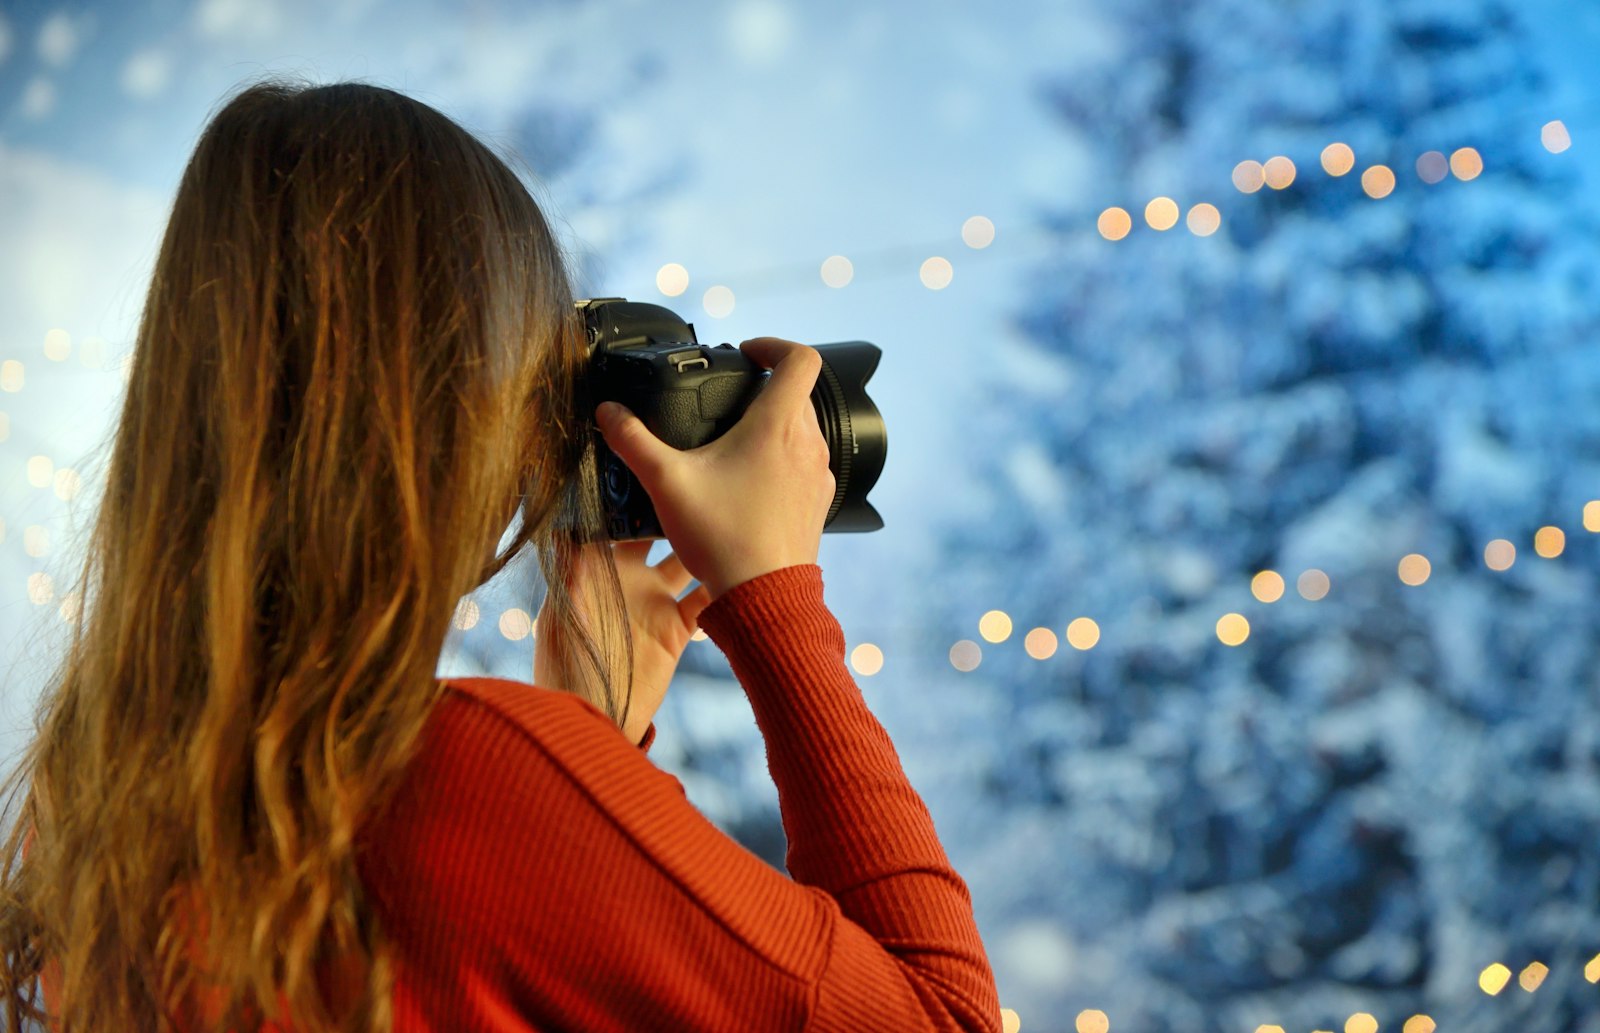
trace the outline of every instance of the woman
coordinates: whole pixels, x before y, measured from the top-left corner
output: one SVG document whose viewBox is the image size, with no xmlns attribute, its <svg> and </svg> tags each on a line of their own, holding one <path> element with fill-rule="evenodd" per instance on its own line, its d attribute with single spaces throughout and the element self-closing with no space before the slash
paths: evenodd
<svg viewBox="0 0 1600 1033">
<path fill-rule="evenodd" d="M 730 433 L 694 453 L 671 450 L 627 412 L 599 411 L 600 431 L 648 489 L 675 554 L 651 568 L 644 544 L 578 545 L 604 538 L 588 455 L 595 421 L 580 400 L 587 349 L 552 235 L 518 177 L 478 141 L 435 110 L 381 87 L 263 83 L 241 91 L 210 122 L 182 179 L 152 281 L 86 574 L 86 613 L 12 788 L 24 794 L 4 857 L 0 984 L 11 1033 L 40 1001 L 60 1030 L 230 1029 L 559 1030 L 998 1030 L 999 1006 L 964 884 L 948 864 L 928 816 L 843 664 L 843 634 L 824 604 L 816 550 L 834 482 L 808 397 L 820 364 L 813 349 L 768 338 L 743 345 L 771 373 L 770 385 Z M 713 828 L 647 758 L 652 716 L 697 622 L 728 655 L 764 733 L 789 842 L 787 879 Z M 457 601 L 527 546 L 536 550 L 550 590 L 538 622 L 534 685 L 494 679 L 435 680 L 435 665 Z"/>
</svg>

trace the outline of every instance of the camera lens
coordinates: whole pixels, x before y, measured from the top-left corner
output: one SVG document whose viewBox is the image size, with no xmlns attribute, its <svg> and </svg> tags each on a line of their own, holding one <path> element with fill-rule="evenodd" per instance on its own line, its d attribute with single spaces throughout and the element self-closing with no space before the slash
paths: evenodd
<svg viewBox="0 0 1600 1033">
<path fill-rule="evenodd" d="M 836 479 L 836 493 L 824 528 L 831 531 L 872 531 L 883 527 L 882 518 L 866 498 L 879 477 L 887 454 L 886 428 L 879 410 L 866 393 L 866 385 L 879 363 L 881 350 L 868 342 L 843 342 L 815 346 L 824 362 L 811 400 L 830 453 L 830 467 Z"/>
</svg>

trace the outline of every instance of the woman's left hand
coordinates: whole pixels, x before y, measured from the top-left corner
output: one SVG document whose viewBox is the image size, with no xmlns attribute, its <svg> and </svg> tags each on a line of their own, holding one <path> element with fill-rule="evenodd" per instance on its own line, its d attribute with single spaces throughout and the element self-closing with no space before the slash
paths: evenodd
<svg viewBox="0 0 1600 1033">
<path fill-rule="evenodd" d="M 626 603 L 633 648 L 632 698 L 622 731 L 632 743 L 640 743 L 665 695 L 682 653 L 696 630 L 699 613 L 711 602 L 708 590 L 701 584 L 679 600 L 679 596 L 693 579 L 675 554 L 669 553 L 653 567 L 646 562 L 652 541 L 626 541 L 585 545 L 574 568 L 570 592 L 581 613 L 586 610 L 585 601 L 601 589 L 606 549 L 615 563 Z M 541 686 L 558 689 L 570 689 L 543 634 L 536 635 L 534 680 Z"/>
</svg>

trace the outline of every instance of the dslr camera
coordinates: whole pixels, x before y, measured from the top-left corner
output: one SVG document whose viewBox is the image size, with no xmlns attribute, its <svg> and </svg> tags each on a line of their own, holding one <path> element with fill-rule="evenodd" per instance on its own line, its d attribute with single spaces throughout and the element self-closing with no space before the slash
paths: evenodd
<svg viewBox="0 0 1600 1033">
<path fill-rule="evenodd" d="M 590 346 L 588 398 L 589 410 L 606 400 L 626 405 L 659 439 L 681 451 L 700 447 L 728 431 L 762 390 L 770 374 L 731 344 L 699 344 L 692 326 L 665 307 L 615 297 L 577 301 Z M 810 398 L 829 450 L 830 468 L 837 485 L 824 530 L 830 532 L 862 532 L 880 529 L 884 522 L 866 498 L 882 471 L 887 447 L 884 421 L 864 388 L 878 364 L 882 351 L 871 343 L 856 341 L 816 345 L 824 362 Z M 595 435 L 596 477 L 611 540 L 664 538 L 651 500 L 631 470 Z"/>
</svg>

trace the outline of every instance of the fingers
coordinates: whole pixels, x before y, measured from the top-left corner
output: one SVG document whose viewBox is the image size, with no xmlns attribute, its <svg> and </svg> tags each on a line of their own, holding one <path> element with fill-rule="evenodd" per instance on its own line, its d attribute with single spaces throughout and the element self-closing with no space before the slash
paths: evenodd
<svg viewBox="0 0 1600 1033">
<path fill-rule="evenodd" d="M 712 601 L 709 589 L 703 585 L 699 585 L 676 604 L 686 627 L 697 627 L 699 615 Z"/>
<path fill-rule="evenodd" d="M 648 492 L 676 451 L 656 437 L 637 416 L 617 402 L 603 402 L 596 410 L 595 421 L 607 445 L 640 480 Z"/>
<path fill-rule="evenodd" d="M 795 342 L 770 337 L 749 340 L 741 343 L 741 351 L 754 362 L 772 370 L 771 378 L 751 408 L 763 404 L 763 400 L 771 396 L 777 404 L 796 404 L 802 400 L 808 400 L 819 376 L 822 363 L 821 355 L 814 348 Z"/>
<path fill-rule="evenodd" d="M 673 596 L 683 591 L 694 579 L 676 553 L 669 552 L 654 567 Z"/>
</svg>

